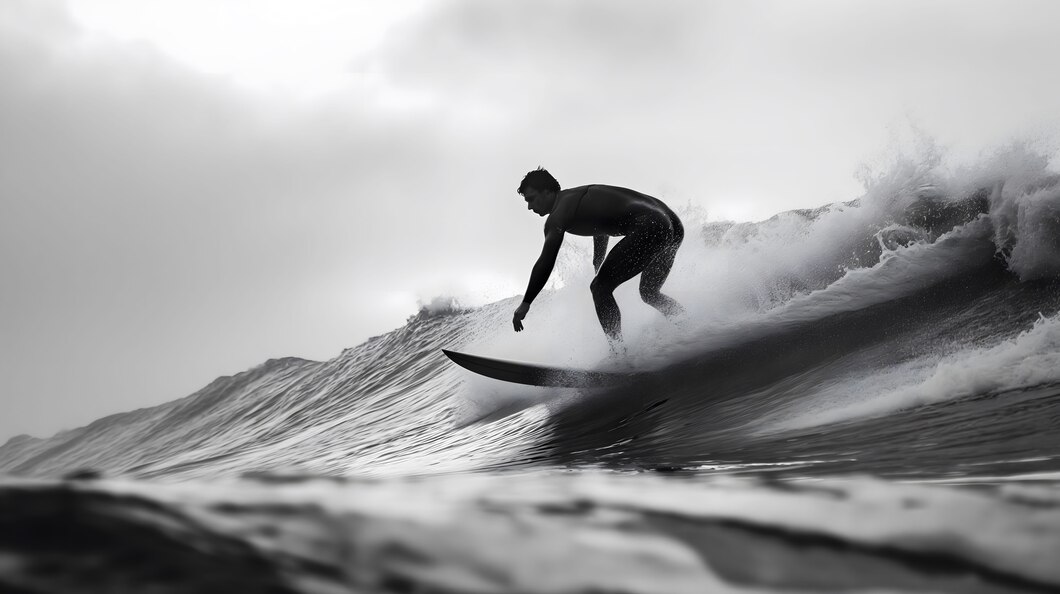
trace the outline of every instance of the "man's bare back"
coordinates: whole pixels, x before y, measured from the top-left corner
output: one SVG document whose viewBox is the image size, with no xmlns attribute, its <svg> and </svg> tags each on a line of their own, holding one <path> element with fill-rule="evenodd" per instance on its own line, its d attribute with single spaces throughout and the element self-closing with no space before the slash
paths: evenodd
<svg viewBox="0 0 1060 594">
<path fill-rule="evenodd" d="M 572 234 L 582 236 L 623 236 L 629 233 L 637 217 L 652 214 L 667 218 L 674 216 L 671 210 L 659 200 L 653 197 L 630 189 L 608 185 L 594 184 L 563 190 L 558 194 L 556 206 L 546 221 L 546 227 L 550 224 Z"/>
</svg>

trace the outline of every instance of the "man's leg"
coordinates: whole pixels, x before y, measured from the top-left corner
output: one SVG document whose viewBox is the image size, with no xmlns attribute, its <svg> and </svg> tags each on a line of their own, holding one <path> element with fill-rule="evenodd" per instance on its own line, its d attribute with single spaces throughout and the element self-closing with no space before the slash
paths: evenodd
<svg viewBox="0 0 1060 594">
<path fill-rule="evenodd" d="M 614 288 L 611 283 L 602 282 L 598 275 L 590 285 L 598 318 L 604 332 L 611 343 L 622 341 L 621 328 L 621 314 L 616 301 L 613 296 Z"/>
<path fill-rule="evenodd" d="M 658 252 L 660 245 L 665 245 L 671 237 L 668 229 L 663 233 L 655 226 L 650 226 L 642 230 L 636 230 L 618 242 L 609 253 L 590 285 L 598 317 L 605 333 L 612 342 L 621 341 L 621 314 L 613 293 L 618 286 L 642 272 Z"/>
<path fill-rule="evenodd" d="M 674 214 L 671 218 L 674 233 L 672 239 L 645 268 L 640 281 L 640 295 L 644 301 L 668 317 L 681 314 L 685 311 L 677 301 L 661 292 L 661 288 L 667 279 L 672 268 L 677 251 L 680 246 L 684 236 L 684 230 L 682 225 Z"/>
</svg>

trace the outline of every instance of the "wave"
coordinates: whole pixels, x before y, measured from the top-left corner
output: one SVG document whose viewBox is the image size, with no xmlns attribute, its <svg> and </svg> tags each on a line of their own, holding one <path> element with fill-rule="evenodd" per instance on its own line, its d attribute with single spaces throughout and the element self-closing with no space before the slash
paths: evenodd
<svg viewBox="0 0 1060 594">
<path fill-rule="evenodd" d="M 189 397 L 157 407 L 112 416 L 44 440 L 21 436 L 0 447 L 0 471 L 21 474 L 59 474 L 87 467 L 139 476 L 182 477 L 268 471 L 344 474 L 401 474 L 521 466 L 607 466 L 641 468 L 786 468 L 799 473 L 811 459 L 816 472 L 855 468 L 869 472 L 939 472 L 947 455 L 981 459 L 1060 448 L 1048 435 L 1038 433 L 1024 450 L 969 450 L 956 439 L 950 448 L 910 461 L 921 435 L 958 430 L 957 422 L 986 428 L 1002 402 L 1013 407 L 998 431 L 1038 426 L 1040 409 L 1057 406 L 1060 360 L 1060 177 L 1048 170 L 1048 159 L 1017 146 L 970 168 L 945 168 L 936 154 L 899 162 L 883 174 L 866 177 L 866 194 L 848 202 L 780 214 L 760 223 L 707 222 L 701 213 L 684 212 L 689 232 L 666 290 L 686 305 L 688 316 L 675 326 L 641 303 L 632 285 L 618 289 L 629 350 L 626 360 L 611 360 L 586 288 L 592 272 L 587 244 L 571 241 L 565 249 L 555 287 L 542 294 L 520 336 L 510 331 L 510 314 L 518 297 L 471 309 L 445 297 L 426 303 L 402 328 L 369 340 L 326 363 L 284 358 L 214 382 Z M 579 390 L 535 389 L 468 376 L 440 356 L 441 347 L 570 367 L 619 366 L 635 371 L 634 381 L 618 389 Z"/>
</svg>

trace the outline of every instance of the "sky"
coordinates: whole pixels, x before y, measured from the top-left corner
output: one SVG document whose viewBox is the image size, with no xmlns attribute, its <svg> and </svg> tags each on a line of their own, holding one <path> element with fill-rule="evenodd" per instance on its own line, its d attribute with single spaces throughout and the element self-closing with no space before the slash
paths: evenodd
<svg viewBox="0 0 1060 594">
<path fill-rule="evenodd" d="M 881 158 L 901 128 L 921 131 L 955 154 L 972 154 L 1006 142 L 1058 138 L 1060 4 L 1046 0 L 742 0 L 738 1 L 522 0 L 0 0 L 0 431 L 0 441 L 24 432 L 42 437 L 112 414 L 184 397 L 214 380 L 285 355 L 322 360 L 397 327 L 433 297 L 452 295 L 472 306 L 520 294 L 541 244 L 541 222 L 514 191 L 525 172 L 543 164 L 567 187 L 597 182 L 631 187 L 717 220 L 761 220 L 778 212 L 856 198 L 863 190 L 856 173 Z"/>
</svg>

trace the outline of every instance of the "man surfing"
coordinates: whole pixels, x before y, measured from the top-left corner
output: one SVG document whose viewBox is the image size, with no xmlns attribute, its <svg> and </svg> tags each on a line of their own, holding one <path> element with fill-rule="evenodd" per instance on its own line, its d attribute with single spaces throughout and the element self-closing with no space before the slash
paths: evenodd
<svg viewBox="0 0 1060 594">
<path fill-rule="evenodd" d="M 684 237 L 684 229 L 677 215 L 659 199 L 626 188 L 594 184 L 562 190 L 557 180 L 546 170 L 540 167 L 526 174 L 517 191 L 525 199 L 528 208 L 540 216 L 547 216 L 544 227 L 544 247 L 533 268 L 523 300 L 514 313 L 513 325 L 516 332 L 521 331 L 532 302 L 544 287 L 554 267 L 565 233 L 594 237 L 593 263 L 596 274 L 590 286 L 599 321 L 612 347 L 622 341 L 620 310 L 612 293 L 619 285 L 641 273 L 640 294 L 644 301 L 668 317 L 682 313 L 683 309 L 675 300 L 660 291 L 670 272 L 677 251 Z M 610 236 L 623 236 L 608 254 L 607 247 Z"/>
</svg>

